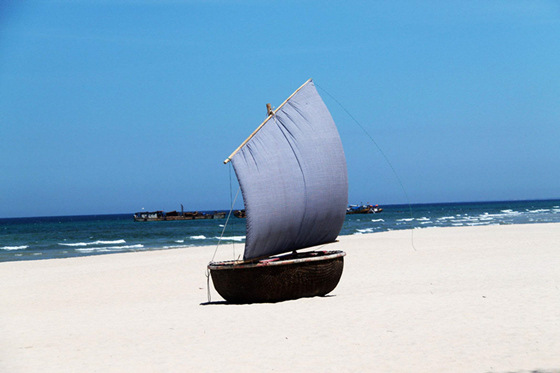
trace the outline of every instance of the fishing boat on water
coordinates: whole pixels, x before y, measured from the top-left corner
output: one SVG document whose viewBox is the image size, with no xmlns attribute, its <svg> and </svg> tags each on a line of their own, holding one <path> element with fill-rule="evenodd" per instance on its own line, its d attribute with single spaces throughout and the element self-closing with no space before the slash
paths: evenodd
<svg viewBox="0 0 560 373">
<path fill-rule="evenodd" d="M 367 204 L 363 205 L 348 205 L 346 212 L 347 215 L 356 214 L 360 214 L 381 213 L 384 209 L 378 206 L 380 205 L 374 205 Z M 245 210 L 234 210 L 233 215 L 238 218 L 245 218 L 246 216 Z"/>
<path fill-rule="evenodd" d="M 346 214 L 362 214 L 379 213 L 383 211 L 383 208 L 382 208 L 377 205 L 373 205 L 367 204 L 365 205 L 348 205 L 347 209 Z"/>
<path fill-rule="evenodd" d="M 323 245 L 335 242 L 344 222 L 348 198 L 348 180 L 345 156 L 336 126 L 311 79 L 305 83 L 274 111 L 268 105 L 268 117 L 223 163 L 231 161 L 239 182 L 245 206 L 246 224 L 246 239 L 243 260 L 210 262 L 208 267 L 215 289 L 227 302 L 236 303 L 275 302 L 306 297 L 326 295 L 336 287 L 342 275 L 344 252 L 339 250 L 324 250 Z"/>
<path fill-rule="evenodd" d="M 246 215 L 245 210 L 235 210 L 233 213 L 234 216 L 238 218 L 246 218 Z"/>
<path fill-rule="evenodd" d="M 226 212 L 222 211 L 206 212 L 192 211 L 186 212 L 183 211 L 183 205 L 181 205 L 181 212 L 175 211 L 166 212 L 161 210 L 157 211 L 149 212 L 145 211 L 134 213 L 133 218 L 135 222 L 160 221 L 191 220 L 208 219 L 222 219 L 226 217 Z"/>
</svg>

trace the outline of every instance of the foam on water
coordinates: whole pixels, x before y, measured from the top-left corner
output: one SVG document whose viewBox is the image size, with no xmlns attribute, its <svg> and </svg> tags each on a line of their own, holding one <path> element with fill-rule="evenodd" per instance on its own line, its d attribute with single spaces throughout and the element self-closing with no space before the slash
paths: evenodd
<svg viewBox="0 0 560 373">
<path fill-rule="evenodd" d="M 484 214 L 479 216 L 479 220 L 484 221 L 490 221 L 494 220 L 494 217 L 490 217 L 488 214 Z"/>
<path fill-rule="evenodd" d="M 239 242 L 245 240 L 246 236 L 228 236 L 230 237 L 225 236 L 223 238 L 222 236 L 222 241 L 237 241 Z M 213 238 L 216 239 L 220 239 L 219 235 Z"/>
<path fill-rule="evenodd" d="M 30 246 L 26 245 L 23 245 L 19 246 L 5 246 L 0 248 L 0 250 L 14 251 L 15 250 L 23 250 L 28 248 Z"/>
<path fill-rule="evenodd" d="M 192 245 L 166 245 L 161 247 L 161 249 L 171 249 L 180 248 L 191 247 L 196 246 L 191 244 Z"/>
<path fill-rule="evenodd" d="M 123 239 L 119 239 L 121 240 L 107 241 L 103 241 L 101 240 L 93 242 L 88 242 L 68 243 L 58 243 L 59 245 L 66 246 L 76 247 L 77 246 L 82 246 L 103 245 L 109 245 L 126 243 L 127 242 Z"/>
<path fill-rule="evenodd" d="M 85 248 L 75 249 L 75 251 L 83 253 L 101 252 L 105 252 L 120 251 L 134 249 L 141 249 L 145 246 L 141 244 L 137 244 L 135 245 L 114 246 L 104 247 L 97 247 Z"/>
</svg>

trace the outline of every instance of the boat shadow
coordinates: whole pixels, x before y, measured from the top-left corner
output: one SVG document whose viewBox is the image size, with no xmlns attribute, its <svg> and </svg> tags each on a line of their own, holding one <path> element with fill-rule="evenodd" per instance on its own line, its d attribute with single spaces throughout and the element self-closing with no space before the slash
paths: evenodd
<svg viewBox="0 0 560 373">
<path fill-rule="evenodd" d="M 266 304 L 281 303 L 289 301 L 293 301 L 294 300 L 289 300 L 274 302 L 249 303 L 231 303 L 224 300 L 219 300 L 221 301 L 213 301 L 205 302 L 198 304 L 201 306 L 218 306 L 222 305 L 229 306 L 247 305 L 258 304 Z M 300 298 L 298 299 L 303 299 L 308 298 L 306 299 L 315 298 L 325 298 L 336 297 L 336 295 L 332 294 L 328 294 L 323 296 L 307 297 Z"/>
<path fill-rule="evenodd" d="M 205 302 L 198 304 L 202 306 L 219 305 L 237 305 L 233 303 L 229 303 L 226 301 L 211 301 L 209 302 Z"/>
</svg>

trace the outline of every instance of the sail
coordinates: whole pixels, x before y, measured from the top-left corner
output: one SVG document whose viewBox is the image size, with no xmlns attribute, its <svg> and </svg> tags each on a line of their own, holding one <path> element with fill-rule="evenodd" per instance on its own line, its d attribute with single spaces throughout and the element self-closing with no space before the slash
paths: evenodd
<svg viewBox="0 0 560 373">
<path fill-rule="evenodd" d="M 289 99 L 272 116 L 240 149 L 231 159 L 242 191 L 246 213 L 246 241 L 244 260 L 286 252 L 335 241 L 344 221 L 348 197 L 348 183 L 346 163 L 341 141 L 334 121 L 310 79 Z"/>
</svg>

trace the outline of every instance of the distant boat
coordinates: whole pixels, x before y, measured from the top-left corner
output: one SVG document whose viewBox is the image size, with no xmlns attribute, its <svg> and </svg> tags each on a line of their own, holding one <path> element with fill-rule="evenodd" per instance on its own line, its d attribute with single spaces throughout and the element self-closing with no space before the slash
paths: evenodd
<svg viewBox="0 0 560 373">
<path fill-rule="evenodd" d="M 368 204 L 364 205 L 348 205 L 346 210 L 346 214 L 350 215 L 351 214 L 362 214 L 377 213 L 381 213 L 384 209 L 376 205 L 371 205 Z M 234 216 L 240 218 L 245 218 L 246 216 L 245 210 L 234 210 L 233 213 Z"/>
<path fill-rule="evenodd" d="M 379 213 L 383 211 L 383 208 L 382 208 L 377 205 L 373 206 L 374 205 L 365 204 L 367 205 L 348 205 L 346 212 L 346 214 L 364 214 L 375 213 Z"/>
<path fill-rule="evenodd" d="M 246 218 L 246 215 L 245 210 L 235 210 L 233 213 L 235 217 L 240 218 Z"/>
<path fill-rule="evenodd" d="M 323 296 L 330 292 L 337 286 L 343 271 L 343 251 L 325 251 L 321 248 L 309 252 L 295 252 L 299 250 L 335 242 L 344 222 L 348 197 L 348 183 L 346 163 L 341 141 L 332 117 L 310 79 L 274 111 L 268 105 L 268 118 L 224 162 L 232 161 L 241 189 L 245 206 L 246 222 L 246 240 L 243 260 L 235 260 L 209 263 L 208 268 L 217 292 L 229 303 L 275 302 L 304 297 Z"/>
<path fill-rule="evenodd" d="M 164 221 L 187 220 L 212 219 L 222 219 L 226 217 L 226 212 L 221 212 L 217 211 L 211 212 L 200 212 L 196 211 L 192 212 L 184 212 L 181 208 L 181 212 L 174 211 L 166 212 L 162 211 L 146 212 L 138 212 L 133 215 L 134 221 L 140 222 L 155 221 Z M 182 209 L 183 207 L 181 204 Z"/>
</svg>

